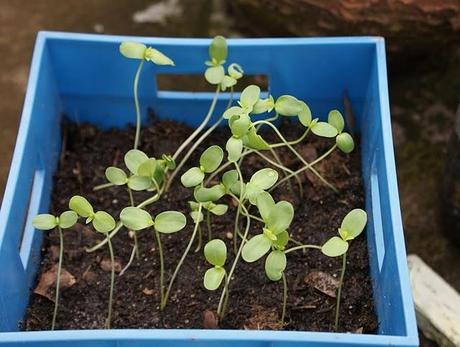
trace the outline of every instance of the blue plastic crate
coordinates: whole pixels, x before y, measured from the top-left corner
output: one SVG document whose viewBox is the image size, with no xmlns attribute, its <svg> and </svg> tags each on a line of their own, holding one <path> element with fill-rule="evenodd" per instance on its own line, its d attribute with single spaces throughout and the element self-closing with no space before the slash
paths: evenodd
<svg viewBox="0 0 460 347">
<path fill-rule="evenodd" d="M 136 40 L 156 47 L 176 61 L 176 67 L 158 67 L 147 63 L 140 82 L 140 95 L 142 106 L 151 105 L 160 117 L 167 117 L 196 125 L 205 114 L 213 93 L 176 92 L 157 90 L 155 74 L 202 74 L 207 56 L 208 39 L 137 38 L 113 36 L 41 32 L 37 38 L 21 122 L 12 164 L 0 214 L 0 345 L 57 346 L 145 346 L 259 346 L 418 346 L 418 338 L 409 282 L 396 178 L 388 98 L 384 39 L 374 37 L 265 39 L 229 39 L 229 61 L 239 62 L 249 75 L 267 75 L 269 92 L 276 96 L 287 93 L 295 95 L 309 104 L 315 116 L 324 117 L 328 111 L 341 105 L 344 89 L 348 92 L 356 118 L 356 127 L 361 136 L 362 166 L 369 223 L 366 229 L 375 302 L 379 323 L 378 335 L 273 331 L 183 330 L 169 329 L 18 332 L 18 324 L 24 316 L 40 257 L 41 233 L 31 226 L 31 218 L 37 213 L 47 211 L 52 187 L 52 179 L 60 149 L 60 123 L 63 112 L 76 121 L 93 123 L 102 127 L 123 126 L 134 119 L 131 82 L 137 62 L 125 59 L 118 54 L 119 43 L 124 40 Z M 221 111 L 230 95 L 224 93 L 218 101 Z"/>
</svg>

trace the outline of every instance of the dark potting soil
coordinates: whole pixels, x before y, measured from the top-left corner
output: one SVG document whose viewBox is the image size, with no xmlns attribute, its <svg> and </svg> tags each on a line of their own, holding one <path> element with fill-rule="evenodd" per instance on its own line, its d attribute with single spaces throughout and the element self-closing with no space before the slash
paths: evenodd
<svg viewBox="0 0 460 347">
<path fill-rule="evenodd" d="M 240 260 L 230 287 L 230 296 L 227 315 L 219 324 L 219 328 L 330 331 L 334 329 L 335 304 L 334 288 L 326 290 L 318 285 L 317 279 L 338 279 L 342 258 L 328 258 L 315 249 L 289 253 L 286 274 L 288 285 L 287 311 L 284 327 L 280 322 L 283 289 L 282 282 L 271 282 L 264 273 L 264 259 L 250 265 Z M 168 304 L 163 311 L 159 311 L 159 258 L 153 234 L 149 231 L 140 231 L 139 235 L 140 255 L 122 276 L 116 275 L 113 308 L 112 328 L 202 328 L 212 326 L 212 312 L 216 311 L 221 289 L 211 292 L 203 288 L 203 274 L 209 266 L 205 261 L 202 250 L 190 252 L 172 289 Z M 84 195 L 97 210 L 102 208 L 117 217 L 121 209 L 129 204 L 127 190 L 118 187 L 93 192 L 92 187 L 106 182 L 104 175 L 105 168 L 111 165 L 124 167 L 123 157 L 133 144 L 133 129 L 101 131 L 92 126 L 68 124 L 64 128 L 64 144 L 59 167 L 55 176 L 51 213 L 59 213 L 67 209 L 70 197 L 76 194 Z M 317 165 L 316 169 L 341 191 L 337 194 L 323 184 L 308 171 L 301 175 L 305 198 L 300 199 L 296 183 L 282 185 L 273 192 L 275 200 L 288 200 L 294 204 L 295 216 L 290 228 L 291 238 L 303 243 L 320 245 L 336 233 L 342 219 L 351 209 L 364 206 L 363 188 L 360 172 L 360 155 L 358 147 L 352 154 L 347 155 L 337 151 Z M 56 329 L 88 329 L 103 328 L 107 313 L 110 277 L 107 247 L 93 253 L 86 253 L 85 248 L 94 245 L 104 237 L 95 233 L 87 225 L 79 224 L 65 232 L 65 246 L 63 267 L 68 273 L 62 289 Z M 374 333 L 378 323 L 374 312 L 366 242 L 367 237 L 363 234 L 352 242 L 348 253 L 340 313 L 340 331 L 363 333 Z M 142 131 L 142 142 L 140 148 L 151 156 L 159 157 L 164 153 L 172 153 L 193 131 L 186 126 L 172 121 L 155 121 Z M 23 325 L 24 330 L 50 330 L 54 304 L 54 284 L 51 280 L 47 288 L 31 295 L 28 313 Z M 167 282 L 191 236 L 194 224 L 188 216 L 188 225 L 176 234 L 162 235 Z M 183 187 L 178 178 L 161 200 L 147 209 L 154 214 L 166 210 L 178 210 L 189 216 L 187 201 L 192 199 L 191 190 Z M 232 233 L 235 209 L 231 201 L 226 200 L 231 207 L 225 216 L 212 218 L 213 236 L 225 241 L 229 251 L 226 265 L 229 270 L 233 257 L 233 246 L 228 234 Z M 42 260 L 37 282 L 57 263 L 59 241 L 57 231 L 46 233 L 42 251 Z M 113 240 L 117 271 L 126 265 L 131 255 L 133 240 L 123 228 Z M 295 148 L 310 162 L 333 146 L 333 140 L 319 139 L 313 135 Z M 201 152 L 211 144 L 220 144 L 223 148 L 228 137 L 227 129 L 218 129 L 196 150 L 189 163 L 196 163 Z M 266 162 L 252 154 L 244 159 L 243 174 L 246 180 L 257 170 L 267 166 Z M 285 149 L 277 149 L 285 165 L 293 169 L 300 167 L 300 162 Z M 288 139 L 297 138 L 303 130 L 289 122 L 280 127 Z M 251 235 L 259 234 L 261 225 L 256 222 L 251 225 Z M 137 204 L 150 195 L 143 192 L 134 194 Z M 264 137 L 273 142 L 279 142 L 268 132 Z"/>
</svg>

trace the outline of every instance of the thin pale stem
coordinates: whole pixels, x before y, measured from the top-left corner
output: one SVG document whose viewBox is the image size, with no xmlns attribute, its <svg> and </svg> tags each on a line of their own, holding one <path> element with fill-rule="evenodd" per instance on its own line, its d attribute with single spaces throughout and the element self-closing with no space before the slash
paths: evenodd
<svg viewBox="0 0 460 347">
<path fill-rule="evenodd" d="M 163 303 L 165 295 L 164 294 L 164 264 L 163 251 L 161 241 L 160 233 L 155 229 L 154 232 L 158 246 L 160 263 L 160 309 L 163 309 L 162 303 Z"/>
<path fill-rule="evenodd" d="M 184 261 L 188 254 L 192 246 L 199 228 L 200 223 L 198 219 L 197 219 L 192 235 L 186 248 L 178 264 L 177 265 L 169 282 L 168 287 L 164 296 L 161 303 L 161 309 L 162 309 L 166 306 L 169 295 L 174 282 L 182 266 Z M 202 208 L 202 204 L 200 202 L 198 209 L 198 216 L 201 212 Z"/>
<path fill-rule="evenodd" d="M 336 188 L 331 184 L 324 179 L 317 171 L 312 168 L 311 168 L 311 164 L 306 161 L 292 146 L 284 137 L 278 129 L 272 123 L 264 121 L 259 121 L 254 123 L 254 125 L 257 124 L 263 124 L 267 125 L 272 128 L 272 129 L 280 139 L 290 150 L 304 165 L 304 167 L 309 168 L 310 168 L 313 173 L 320 178 L 320 180 L 328 186 L 337 193 L 338 192 Z M 293 174 L 297 176 L 297 171 Z M 292 177 L 292 173 L 290 175 L 286 177 Z"/>
<path fill-rule="evenodd" d="M 286 277 L 284 272 L 282 273 L 283 289 L 283 302 L 281 319 L 281 323 L 284 325 L 286 310 L 288 293 L 288 289 Z"/>
<path fill-rule="evenodd" d="M 159 199 L 160 195 L 159 193 L 147 199 L 135 207 L 142 208 L 157 201 Z M 93 252 L 99 249 L 105 245 L 108 242 L 107 237 L 100 242 L 96 245 L 88 249 L 87 247 L 86 251 L 89 253 Z M 116 235 L 123 226 L 122 222 L 118 222 L 116 226 L 113 231 L 112 231 L 108 234 L 108 238 L 111 239 Z"/>
<path fill-rule="evenodd" d="M 324 159 L 334 151 L 337 146 L 335 143 L 330 149 L 321 156 L 316 159 L 307 165 L 295 171 L 294 174 L 290 174 L 279 181 L 269 190 L 272 190 L 292 177 L 296 174 L 298 174 L 308 169 L 310 169 L 323 183 L 329 187 L 335 192 L 337 193 L 338 191 L 335 187 L 324 179 L 313 167 L 315 165 Z"/>
<path fill-rule="evenodd" d="M 341 273 L 338 286 L 337 296 L 337 300 L 335 314 L 335 331 L 338 331 L 339 317 L 340 305 L 341 299 L 341 295 L 346 267 L 346 259 L 347 253 L 343 253 L 345 254 L 342 257 L 342 266 Z"/>
<path fill-rule="evenodd" d="M 140 136 L 141 119 L 141 115 L 138 96 L 138 85 L 139 79 L 143 64 L 144 64 L 144 60 L 143 58 L 140 62 L 135 75 L 134 83 L 133 87 L 134 91 L 134 98 L 136 114 L 136 128 L 134 144 L 134 149 L 137 149 L 139 144 Z"/>
<path fill-rule="evenodd" d="M 199 127 L 197 127 L 193 133 L 189 136 L 187 140 L 183 142 L 179 148 L 176 151 L 173 156 L 173 158 L 175 161 L 182 152 L 194 139 L 203 129 L 206 126 L 210 119 L 214 111 L 216 104 L 217 104 L 218 96 L 220 92 L 220 84 L 216 89 L 215 93 L 207 114 L 203 120 Z"/>
<path fill-rule="evenodd" d="M 115 186 L 115 184 L 108 182 L 110 183 L 106 183 L 98 185 L 94 187 L 93 186 L 93 191 L 97 191 L 103 189 Z"/>
<path fill-rule="evenodd" d="M 308 248 L 313 249 L 317 249 L 321 250 L 321 246 L 313 245 L 309 244 L 305 244 L 305 245 L 296 246 L 288 249 L 283 253 L 287 254 L 291 252 L 303 249 L 307 249 Z"/>
<path fill-rule="evenodd" d="M 229 291 L 229 285 L 237 264 L 241 255 L 242 249 L 246 241 L 249 231 L 251 222 L 248 211 L 244 208 L 244 194 L 240 200 L 239 208 L 240 207 L 245 210 L 247 215 L 246 220 L 247 220 L 246 225 L 245 231 L 243 235 L 243 238 L 237 252 L 228 276 L 227 286 L 225 286 L 223 291 L 222 291 L 217 311 L 218 316 L 222 319 L 224 317 L 223 312 L 225 312 L 225 307 L 223 307 L 225 297 Z M 234 163 L 239 176 L 240 182 L 240 191 L 243 192 L 243 177 L 240 169 L 237 163 Z"/>
<path fill-rule="evenodd" d="M 206 221 L 208 232 L 208 241 L 211 241 L 212 239 L 212 235 L 211 218 L 211 214 L 209 210 L 207 210 L 206 213 Z"/>
<path fill-rule="evenodd" d="M 202 234 L 201 227 L 199 224 L 198 229 L 198 243 L 194 251 L 195 253 L 199 251 L 201 249 L 202 243 Z"/>
<path fill-rule="evenodd" d="M 107 235 L 107 241 L 110 255 L 111 267 L 111 277 L 110 288 L 109 297 L 108 310 L 108 314 L 106 322 L 106 328 L 110 330 L 111 324 L 112 313 L 113 293 L 114 288 L 115 272 L 115 263 L 113 250 L 111 241 L 108 234 Z"/>
<path fill-rule="evenodd" d="M 131 253 L 130 258 L 126 266 L 120 271 L 119 276 L 122 276 L 127 270 L 131 265 L 133 261 L 136 254 L 136 247 L 134 246 Z"/>
<path fill-rule="evenodd" d="M 198 140 L 194 142 L 192 146 L 184 156 L 181 161 L 177 166 L 170 176 L 166 184 L 166 191 L 168 190 L 172 182 L 179 171 L 185 164 L 189 158 L 200 144 L 219 126 L 223 119 L 222 115 L 211 127 L 206 130 Z M 231 105 L 233 98 L 233 88 L 232 86 L 231 96 L 227 105 L 226 109 Z M 210 112 L 207 117 L 214 112 L 215 105 L 214 98 L 212 106 L 211 104 Z M 204 123 L 206 125 L 209 120 L 205 118 L 202 124 Z M 215 97 L 217 98 L 218 92 L 217 89 Z M 190 138 L 186 141 L 190 142 Z"/>
<path fill-rule="evenodd" d="M 56 227 L 58 228 L 60 246 L 59 247 L 59 256 L 57 272 L 56 279 L 56 285 L 55 302 L 53 315 L 52 322 L 51 330 L 54 330 L 55 328 L 56 321 L 59 303 L 60 287 L 60 281 L 62 268 L 63 254 L 64 247 L 63 232 L 60 226 Z"/>
<path fill-rule="evenodd" d="M 226 309 L 228 306 L 229 292 L 228 290 L 229 278 L 226 272 L 225 271 L 224 282 L 224 290 L 226 294 L 225 295 L 221 316 L 225 316 L 226 310 Z"/>
</svg>

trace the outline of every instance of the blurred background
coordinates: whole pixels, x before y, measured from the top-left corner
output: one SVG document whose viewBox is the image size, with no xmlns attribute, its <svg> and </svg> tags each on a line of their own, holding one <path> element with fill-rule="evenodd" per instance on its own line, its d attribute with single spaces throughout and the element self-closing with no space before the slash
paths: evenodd
<svg viewBox="0 0 460 347">
<path fill-rule="evenodd" d="M 460 98 L 460 0 L 231 0 L 165 0 L 161 1 L 139 0 L 0 0 L 0 50 L 1 54 L 0 75 L 0 198 L 3 193 L 21 112 L 35 37 L 38 30 L 51 30 L 96 33 L 154 36 L 208 37 L 218 34 L 230 37 L 379 35 L 386 38 L 392 118 L 401 201 L 408 252 L 417 254 L 432 267 L 456 289 L 460 291 L 460 249 L 446 235 L 460 235 L 460 224 L 452 224 L 444 212 L 452 210 L 452 199 L 460 200 L 460 190 L 453 197 L 455 178 L 450 170 L 460 150 L 453 133 L 456 112 Z M 435 345 L 423 339 L 423 346 Z"/>
</svg>

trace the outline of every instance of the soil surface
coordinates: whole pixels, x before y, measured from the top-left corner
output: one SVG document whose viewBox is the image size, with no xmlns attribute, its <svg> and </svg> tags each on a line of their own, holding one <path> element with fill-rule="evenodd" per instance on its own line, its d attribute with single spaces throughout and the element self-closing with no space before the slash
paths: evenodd
<svg viewBox="0 0 460 347">
<path fill-rule="evenodd" d="M 341 265 L 341 258 L 328 258 L 316 249 L 289 253 L 286 273 L 288 284 L 288 298 L 285 325 L 280 324 L 283 282 L 271 282 L 264 273 L 264 259 L 249 265 L 240 260 L 230 285 L 230 298 L 227 316 L 219 323 L 219 328 L 324 331 L 333 331 L 335 306 L 334 290 L 321 288 L 318 279 L 325 279 L 329 284 L 337 281 Z M 162 313 L 159 309 L 159 257 L 153 234 L 149 231 L 139 231 L 140 255 L 122 276 L 116 276 L 114 298 L 112 328 L 200 328 L 212 326 L 213 313 L 217 307 L 221 291 L 209 292 L 203 286 L 203 276 L 208 267 L 201 250 L 195 253 L 191 251 L 173 287 L 168 304 Z M 56 174 L 51 213 L 59 213 L 67 209 L 69 198 L 77 193 L 87 197 L 96 210 L 103 209 L 118 217 L 121 208 L 129 205 L 127 190 L 117 187 L 93 192 L 92 187 L 106 182 L 103 171 L 110 165 L 124 167 L 123 155 L 133 144 L 133 129 L 101 131 L 89 125 L 76 126 L 69 124 L 63 127 L 65 140 L 59 169 Z M 342 219 L 350 210 L 364 205 L 363 189 L 360 171 L 360 155 L 358 147 L 350 156 L 337 151 L 315 167 L 323 176 L 341 190 L 337 195 L 309 173 L 301 175 L 305 197 L 301 200 L 295 180 L 276 189 L 273 194 L 276 201 L 283 199 L 293 202 L 296 214 L 290 229 L 291 237 L 299 242 L 320 245 L 336 233 Z M 107 247 L 93 253 L 87 253 L 84 248 L 95 244 L 104 237 L 94 232 L 87 225 L 79 224 L 65 232 L 65 247 L 63 267 L 73 278 L 62 291 L 57 322 L 57 329 L 89 329 L 102 328 L 106 319 L 110 277 Z M 365 233 L 352 242 L 349 251 L 340 314 L 340 331 L 363 333 L 375 333 L 378 323 L 374 312 Z M 152 156 L 159 157 L 163 153 L 172 153 L 192 131 L 187 126 L 170 121 L 153 120 L 151 125 L 143 129 L 141 149 Z M 48 295 L 31 293 L 30 305 L 23 330 L 46 330 L 50 328 L 54 304 L 52 300 L 54 288 L 50 286 Z M 193 228 L 193 221 L 188 216 L 188 225 L 176 234 L 162 236 L 165 257 L 166 279 L 167 282 L 190 238 Z M 154 214 L 167 210 L 178 210 L 189 216 L 187 201 L 192 199 L 191 190 L 183 187 L 178 180 L 161 200 L 147 209 Z M 232 241 L 228 234 L 232 232 L 236 207 L 227 199 L 230 208 L 226 215 L 212 218 L 213 237 L 225 240 L 229 251 L 226 266 L 228 270 L 234 257 Z M 42 252 L 42 264 L 36 282 L 57 263 L 58 235 L 54 231 L 46 234 Z M 118 271 L 126 265 L 130 257 L 133 243 L 126 229 L 122 229 L 113 240 Z M 297 149 L 309 162 L 326 151 L 333 145 L 333 140 L 323 140 L 310 135 Z M 218 129 L 196 152 L 188 163 L 196 163 L 200 153 L 211 144 L 220 144 L 223 148 L 228 134 L 226 129 Z M 267 166 L 258 156 L 246 156 L 243 167 L 243 175 L 247 180 L 253 172 Z M 283 148 L 277 152 L 289 168 L 298 168 L 301 164 Z M 301 129 L 287 123 L 280 127 L 288 139 L 299 137 Z M 262 225 L 253 221 L 250 232 L 251 236 L 260 232 Z M 135 194 L 137 204 L 150 195 L 143 192 Z M 263 136 L 271 142 L 279 142 L 268 133 Z"/>
</svg>

